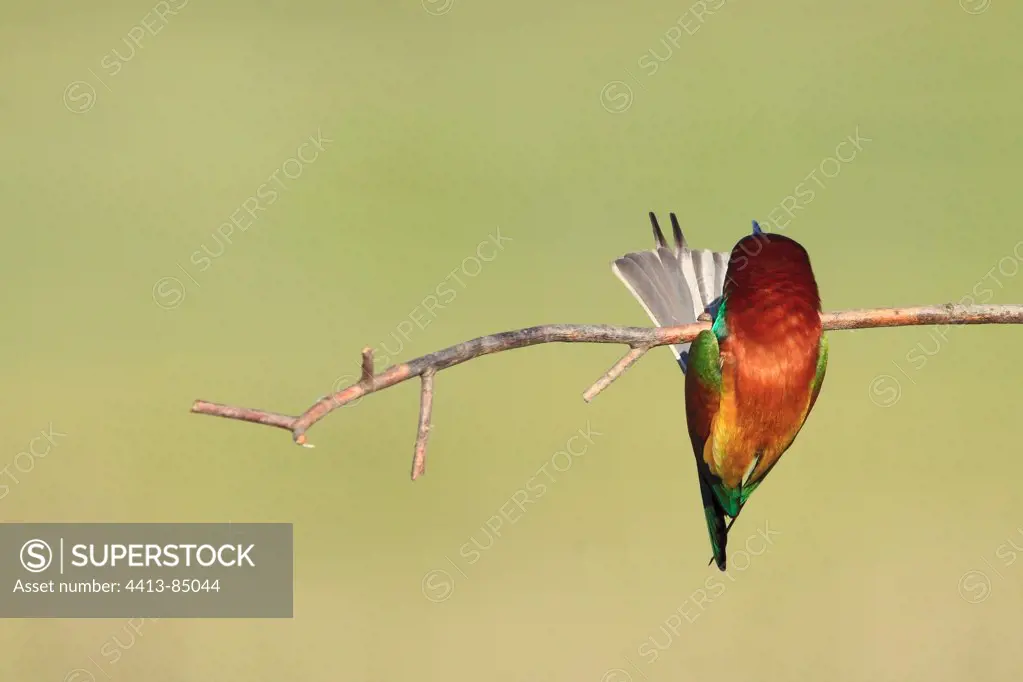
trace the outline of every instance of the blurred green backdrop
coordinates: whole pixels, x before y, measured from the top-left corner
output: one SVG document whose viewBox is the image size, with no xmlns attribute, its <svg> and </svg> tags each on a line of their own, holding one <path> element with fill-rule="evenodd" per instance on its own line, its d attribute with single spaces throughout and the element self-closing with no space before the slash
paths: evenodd
<svg viewBox="0 0 1023 682">
<path fill-rule="evenodd" d="M 356 371 L 361 346 L 386 344 L 400 361 L 482 334 L 547 322 L 648 323 L 642 311 L 608 269 L 611 259 L 651 244 L 646 211 L 677 211 L 693 245 L 719 249 L 799 203 L 782 228 L 810 251 L 827 309 L 957 301 L 1023 302 L 1017 185 L 1023 169 L 1020 25 L 1023 6 L 1001 0 L 647 3 L 425 1 L 370 3 L 121 0 L 88 5 L 6 2 L 0 14 L 3 240 L 1 466 L 8 466 L 0 512 L 4 521 L 290 521 L 295 523 L 295 618 L 287 621 L 161 620 L 145 626 L 115 663 L 102 647 L 132 642 L 123 620 L 0 622 L 0 680 L 453 680 L 634 682 L 683 679 L 981 680 L 1019 676 L 1023 566 L 1007 543 L 1023 548 L 1019 422 L 1021 328 L 987 327 L 836 332 L 825 390 L 801 436 L 733 531 L 733 569 L 726 577 L 707 567 L 708 546 L 685 424 L 681 375 L 665 349 L 653 353 L 589 406 L 579 394 L 619 356 L 619 347 L 549 345 L 486 358 L 439 375 L 428 474 L 414 485 L 407 481 L 419 391 L 411 382 L 333 414 L 309 432 L 316 450 L 297 449 L 283 431 L 188 414 L 196 398 L 296 413 Z M 251 224 L 240 209 L 276 173 L 278 196 Z M 51 427 L 62 434 L 46 457 L 14 461 L 34 436 Z M 546 464 L 553 480 L 520 511 L 513 501 Z M 581 428 L 592 436 L 574 460 L 557 454 Z M 505 241 L 489 262 L 473 261 L 478 247 L 499 232 Z M 228 244 L 215 233 L 234 213 L 244 218 Z M 422 313 L 431 294 L 445 306 Z M 869 141 L 837 147 L 856 132 Z"/>
</svg>

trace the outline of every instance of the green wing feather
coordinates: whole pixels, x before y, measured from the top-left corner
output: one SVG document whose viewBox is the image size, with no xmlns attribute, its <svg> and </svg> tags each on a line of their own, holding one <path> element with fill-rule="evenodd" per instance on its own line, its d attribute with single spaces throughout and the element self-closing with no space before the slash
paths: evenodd
<svg viewBox="0 0 1023 682">
<path fill-rule="evenodd" d="M 829 346 L 827 336 L 823 333 L 820 341 L 818 361 L 814 380 L 812 386 L 812 395 L 807 410 L 807 416 L 812 409 L 821 389 L 825 376 L 827 367 Z"/>
<path fill-rule="evenodd" d="M 698 335 L 691 345 L 688 370 L 686 376 L 686 400 L 687 422 L 697 466 L 702 500 L 715 562 L 720 570 L 725 570 L 727 534 L 724 518 L 725 513 L 715 489 L 720 483 L 710 471 L 703 457 L 704 447 L 710 435 L 714 418 L 718 410 L 722 391 L 720 350 L 717 336 L 710 330 L 705 330 Z"/>
</svg>

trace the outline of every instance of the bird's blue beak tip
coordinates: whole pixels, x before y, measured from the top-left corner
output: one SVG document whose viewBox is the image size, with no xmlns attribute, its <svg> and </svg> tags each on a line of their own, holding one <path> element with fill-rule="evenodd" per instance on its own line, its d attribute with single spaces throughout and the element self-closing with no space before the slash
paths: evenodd
<svg viewBox="0 0 1023 682">
<path fill-rule="evenodd" d="M 762 230 L 756 220 L 753 220 L 752 223 L 753 230 L 753 234 L 756 235 L 762 234 Z"/>
</svg>

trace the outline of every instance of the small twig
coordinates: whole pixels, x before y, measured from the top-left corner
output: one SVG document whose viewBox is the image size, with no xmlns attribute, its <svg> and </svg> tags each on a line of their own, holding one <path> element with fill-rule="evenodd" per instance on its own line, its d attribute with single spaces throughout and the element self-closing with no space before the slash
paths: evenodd
<svg viewBox="0 0 1023 682">
<path fill-rule="evenodd" d="M 362 349 L 362 364 L 361 383 L 371 386 L 374 375 L 373 360 L 373 349 L 367 346 Z"/>
<path fill-rule="evenodd" d="M 377 374 L 372 373 L 372 355 L 363 350 L 362 377 L 359 382 L 319 400 L 298 417 L 198 400 L 192 405 L 191 412 L 272 426 L 290 431 L 295 442 L 310 448 L 306 441 L 306 431 L 329 413 L 366 395 L 388 388 L 417 376 L 423 377 L 419 433 L 416 443 L 413 478 L 422 474 L 425 466 L 426 436 L 429 432 L 434 373 L 485 355 L 547 343 L 604 343 L 629 345 L 632 350 L 583 395 L 590 400 L 629 368 L 650 348 L 692 341 L 700 331 L 711 327 L 707 321 L 675 327 L 647 328 L 604 325 L 544 325 L 480 337 L 388 368 Z M 929 325 L 1023 324 L 1023 304 L 966 306 L 945 305 L 855 310 L 821 313 L 824 330 L 832 330 Z"/>
<path fill-rule="evenodd" d="M 427 369 L 422 375 L 419 419 L 411 475 L 413 482 L 425 472 L 427 443 L 432 425 L 431 421 L 435 370 Z"/>
<path fill-rule="evenodd" d="M 289 430 L 292 430 L 298 419 L 297 417 L 255 409 L 231 406 L 200 400 L 196 400 L 191 408 L 191 412 L 199 414 L 208 414 L 248 422 L 262 424 Z"/>
<path fill-rule="evenodd" d="M 609 386 L 637 361 L 649 350 L 649 346 L 640 346 L 633 348 L 588 389 L 584 392 L 583 397 L 584 401 L 591 402 L 593 398 Z"/>
</svg>

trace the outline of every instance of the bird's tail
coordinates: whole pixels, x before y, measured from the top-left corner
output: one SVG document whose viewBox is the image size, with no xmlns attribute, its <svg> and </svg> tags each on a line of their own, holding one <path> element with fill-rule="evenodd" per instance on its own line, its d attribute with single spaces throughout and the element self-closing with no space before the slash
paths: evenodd
<svg viewBox="0 0 1023 682">
<path fill-rule="evenodd" d="M 673 229 L 674 245 L 669 247 L 652 211 L 650 217 L 655 239 L 655 248 L 650 251 L 629 253 L 613 262 L 612 270 L 639 302 L 655 325 L 661 327 L 691 324 L 706 310 L 713 316 L 723 291 L 729 257 L 729 253 L 689 249 L 674 213 L 670 214 Z M 684 371 L 687 367 L 689 343 L 669 346 Z"/>
<path fill-rule="evenodd" d="M 721 505 L 710 486 L 704 479 L 703 475 L 699 476 L 701 491 L 701 495 L 713 553 L 712 560 L 722 572 L 726 570 L 726 550 L 728 529 L 725 524 L 724 517 L 724 511 Z"/>
</svg>

